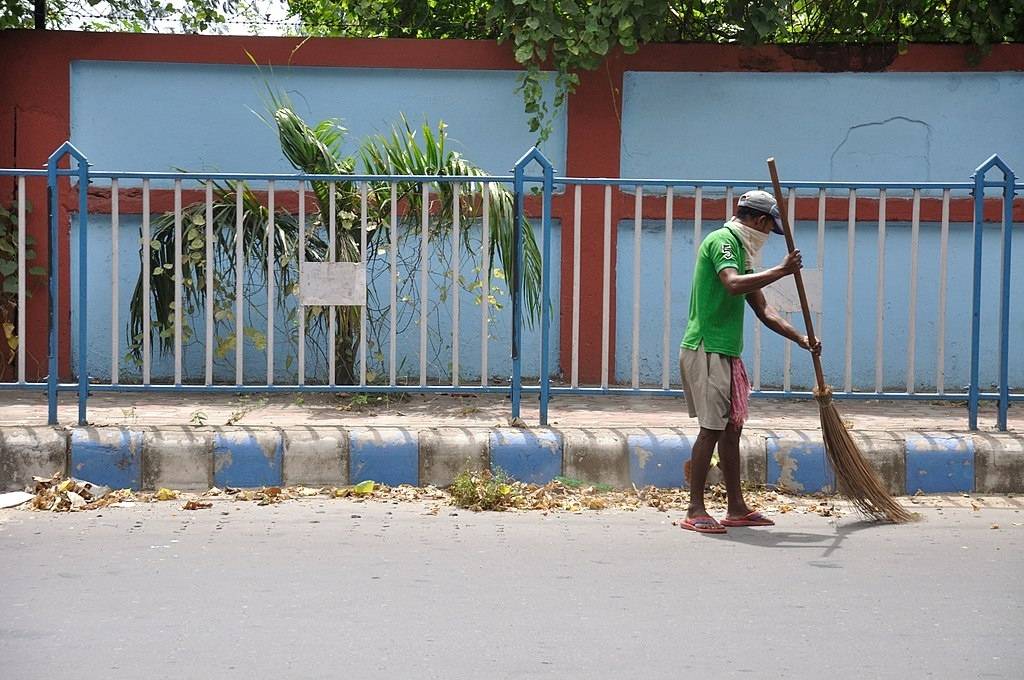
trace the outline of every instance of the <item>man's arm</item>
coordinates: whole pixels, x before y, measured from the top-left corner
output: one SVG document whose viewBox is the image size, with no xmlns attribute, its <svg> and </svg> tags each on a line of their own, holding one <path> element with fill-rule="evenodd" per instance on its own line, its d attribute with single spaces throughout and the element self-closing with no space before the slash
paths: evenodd
<svg viewBox="0 0 1024 680">
<path fill-rule="evenodd" d="M 768 304 L 760 289 L 747 294 L 747 301 L 757 317 L 763 324 L 776 333 L 796 343 L 803 348 L 812 351 L 815 355 L 820 355 L 821 349 L 821 340 L 816 338 L 814 348 L 810 346 L 807 336 L 801 333 L 773 308 Z"/>
<path fill-rule="evenodd" d="M 799 250 L 795 250 L 788 254 L 780 264 L 763 271 L 749 274 L 740 274 L 734 267 L 726 267 L 719 272 L 720 280 L 730 295 L 747 294 L 761 289 L 780 279 L 801 269 L 802 265 L 802 257 Z"/>
</svg>

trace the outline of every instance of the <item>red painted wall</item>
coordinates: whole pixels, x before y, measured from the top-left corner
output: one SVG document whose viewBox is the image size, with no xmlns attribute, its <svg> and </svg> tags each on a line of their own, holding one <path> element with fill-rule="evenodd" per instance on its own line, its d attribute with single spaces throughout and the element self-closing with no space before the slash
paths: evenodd
<svg viewBox="0 0 1024 680">
<path fill-rule="evenodd" d="M 194 36 L 22 31 L 0 32 L 0 93 L 0 167 L 41 168 L 52 151 L 70 137 L 70 63 L 75 60 L 142 61 L 249 65 L 250 53 L 257 63 L 274 65 L 452 69 L 517 69 L 508 47 L 488 41 L 310 39 L 296 51 L 301 39 L 236 36 Z M 1001 71 L 1024 70 L 1024 45 L 998 45 L 978 64 L 969 66 L 967 49 L 958 46 L 914 45 L 902 56 L 887 48 L 740 47 L 728 45 L 682 44 L 647 46 L 635 55 L 613 54 L 599 70 L 582 74 L 579 89 L 569 100 L 567 167 L 555 169 L 570 176 L 618 177 L 623 76 L 626 71 L 777 71 L 824 72 L 844 70 L 881 70 L 898 72 Z M 585 188 L 581 230 L 580 380 L 589 384 L 601 381 L 601 329 L 604 213 L 602 188 Z M 561 312 L 561 365 L 568 373 L 571 354 L 573 196 L 570 191 L 555 198 L 552 215 L 562 223 Z M 31 378 L 42 378 L 46 363 L 46 290 L 38 290 L 28 305 L 26 337 Z M 60 346 L 63 372 L 67 373 L 70 342 L 68 231 L 66 225 L 60 236 L 61 271 Z M 34 208 L 28 221 L 29 232 L 37 241 L 37 262 L 45 265 L 47 254 L 45 182 L 30 182 L 29 198 Z M 613 228 L 610 258 L 611 274 L 610 367 L 614 367 L 615 236 Z M 613 192 L 612 221 L 632 218 L 632 198 Z M 65 182 L 61 211 L 63 226 L 75 202 Z M 663 216 L 664 202 L 650 201 L 644 216 Z M 12 182 L 0 182 L 0 199 L 8 204 L 13 196 Z M 846 218 L 845 200 L 829 200 L 828 210 Z M 692 201 L 680 200 L 675 215 L 692 214 Z M 704 215 L 724 217 L 724 209 L 708 203 Z M 817 208 L 804 200 L 798 202 L 798 217 Z M 871 203 L 858 204 L 858 215 L 870 216 Z M 965 206 L 954 206 L 955 215 Z"/>
</svg>

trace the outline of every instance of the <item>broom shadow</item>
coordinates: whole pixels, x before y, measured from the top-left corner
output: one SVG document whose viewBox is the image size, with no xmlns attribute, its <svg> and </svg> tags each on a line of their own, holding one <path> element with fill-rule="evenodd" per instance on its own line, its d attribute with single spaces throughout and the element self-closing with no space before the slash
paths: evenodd
<svg viewBox="0 0 1024 680">
<path fill-rule="evenodd" d="M 869 520 L 858 520 L 850 523 L 836 525 L 834 533 L 823 533 L 788 531 L 780 531 L 771 527 L 748 528 L 740 527 L 730 527 L 727 534 L 719 536 L 721 540 L 727 540 L 763 548 L 800 549 L 812 549 L 825 547 L 821 557 L 829 557 L 838 550 L 849 535 L 862 530 L 892 525 L 888 523 Z"/>
</svg>

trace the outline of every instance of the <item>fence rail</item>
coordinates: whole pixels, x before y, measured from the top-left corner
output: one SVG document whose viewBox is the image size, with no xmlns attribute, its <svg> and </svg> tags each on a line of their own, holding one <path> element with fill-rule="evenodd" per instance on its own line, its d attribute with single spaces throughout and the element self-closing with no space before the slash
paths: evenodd
<svg viewBox="0 0 1024 680">
<path fill-rule="evenodd" d="M 539 397 L 541 424 L 547 424 L 549 400 L 560 395 L 681 396 L 672 345 L 681 335 L 692 260 L 703 237 L 731 214 L 739 192 L 765 186 L 764 180 L 701 180 L 561 177 L 536 148 L 519 159 L 511 176 L 338 175 L 103 171 L 91 169 L 85 156 L 67 142 L 51 156 L 46 170 L 0 169 L 0 180 L 12 182 L 16 220 L 16 347 L 11 376 L 0 387 L 47 390 L 50 422 L 55 424 L 58 392 L 78 391 L 79 422 L 86 422 L 88 392 L 431 392 L 510 395 L 512 418 L 520 418 L 523 394 Z M 1023 188 L 1003 161 L 994 155 L 962 182 L 784 182 L 785 206 L 803 237 L 813 236 L 818 293 L 828 270 L 831 296 L 814 310 L 831 346 L 840 346 L 836 398 L 967 401 L 969 426 L 975 430 L 980 400 L 998 402 L 997 427 L 1006 430 L 1009 402 L 1024 401 L 1024 392 L 1011 390 L 1010 341 L 1020 339 L 1020 324 L 1011 327 L 1012 243 L 1016 192 Z M 26 228 L 30 186 L 45 181 L 48 195 L 48 341 L 46 381 L 28 381 L 26 329 L 31 266 Z M 949 343 L 962 344 L 963 334 L 949 329 L 951 256 L 965 261 L 962 233 L 951 248 L 951 235 L 969 227 L 971 248 L 969 383 L 949 389 Z M 74 383 L 59 381 L 60 237 L 70 213 L 60 194 L 73 195 L 77 179 L 77 252 L 72 258 L 75 329 Z M 748 354 L 755 397 L 810 397 L 806 377 L 794 376 L 792 344 L 783 344 L 781 366 L 755 322 Z M 110 200 L 109 283 L 90 275 L 90 247 L 99 242 L 90 225 L 90 200 Z M 998 299 L 995 390 L 981 388 L 982 319 L 984 299 Z M 985 225 L 999 224 L 998 295 L 983 297 Z M 585 270 L 600 277 L 600 337 L 594 338 L 583 318 Z M 125 272 L 138 265 L 136 309 L 125 319 Z M 127 217 L 138 213 L 139 263 L 126 256 Z M 580 250 L 586 233 L 601 239 L 601 263 L 586 261 Z M 581 351 L 600 356 L 598 380 L 582 378 Z M 573 250 L 555 255 L 554 200 L 562 206 L 561 240 Z M 96 362 L 94 337 L 109 329 L 109 362 Z M 886 348 L 900 350 L 902 385 L 895 385 Z M 845 252 L 826 258 L 827 234 L 839 242 L 845 229 Z M 921 264 L 938 269 L 934 287 L 922 287 Z M 552 369 L 552 345 L 561 337 L 570 345 Z M 90 320 L 110 301 L 107 330 Z M 254 377 L 253 348 L 264 354 L 262 377 Z M 568 303 L 553 334 L 551 323 L 558 300 Z M 129 362 L 123 356 L 126 320 L 140 327 L 127 338 Z M 154 197 L 171 208 L 154 221 Z M 495 355 L 491 335 L 505 331 L 500 354 Z M 873 361 L 864 375 L 866 330 Z M 552 289 L 561 280 L 571 289 L 553 299 Z M 202 367 L 193 365 L 195 345 L 201 345 Z M 507 294 L 512 313 L 505 312 L 497 298 Z M 892 318 L 899 320 L 897 337 L 889 337 Z M 339 286 L 357 297 L 337 298 Z M 468 315 L 470 296 L 480 311 Z M 507 265 L 494 269 L 492 253 Z M 58 167 L 66 156 L 75 168 Z"/>
</svg>

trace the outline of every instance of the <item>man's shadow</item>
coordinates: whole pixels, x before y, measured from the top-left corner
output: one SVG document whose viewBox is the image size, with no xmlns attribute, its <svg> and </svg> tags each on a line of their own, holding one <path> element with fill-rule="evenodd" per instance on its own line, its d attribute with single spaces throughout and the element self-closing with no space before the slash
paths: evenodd
<svg viewBox="0 0 1024 680">
<path fill-rule="evenodd" d="M 730 527 L 727 534 L 717 536 L 721 540 L 726 540 L 764 548 L 805 549 L 825 548 L 822 557 L 828 557 L 838 550 L 847 536 L 859 531 L 890 526 L 882 521 L 858 520 L 853 522 L 836 524 L 834 533 L 799 532 L 780 530 L 776 527 Z"/>
</svg>

